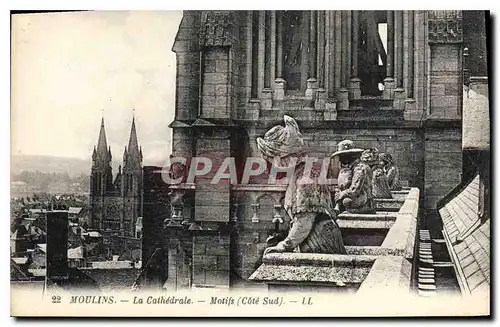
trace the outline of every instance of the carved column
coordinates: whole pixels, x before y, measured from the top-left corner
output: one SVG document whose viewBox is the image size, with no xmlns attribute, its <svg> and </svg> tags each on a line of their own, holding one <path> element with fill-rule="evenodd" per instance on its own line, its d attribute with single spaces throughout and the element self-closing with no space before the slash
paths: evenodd
<svg viewBox="0 0 500 327">
<path fill-rule="evenodd" d="M 409 10 L 407 13 L 407 24 L 408 28 L 407 33 L 407 60 L 408 65 L 407 68 L 407 76 L 406 95 L 407 99 L 405 101 L 405 118 L 410 119 L 412 114 L 416 111 L 416 101 L 414 98 L 414 47 L 415 49 L 414 41 L 414 11 Z"/>
<path fill-rule="evenodd" d="M 395 22 L 395 72 L 396 88 L 394 91 L 394 107 L 397 109 L 404 109 L 404 61 L 404 28 L 403 11 L 399 10 L 395 12 L 394 18 Z"/>
<path fill-rule="evenodd" d="M 258 106 L 258 99 L 260 94 L 259 85 L 259 11 L 250 11 L 251 21 L 251 36 L 252 66 L 252 70 L 251 77 L 252 75 L 251 88 L 251 104 Z M 258 110 L 258 108 L 252 108 L 253 111 Z"/>
<path fill-rule="evenodd" d="M 350 98 L 357 99 L 361 97 L 361 81 L 358 75 L 358 61 L 359 39 L 359 11 L 352 11 L 352 39 L 351 46 L 352 44 L 351 51 L 351 73 Z"/>
<path fill-rule="evenodd" d="M 413 90 L 414 82 L 414 12 L 410 10 L 408 13 L 408 74 L 407 97 L 412 99 L 414 95 L 414 88 Z"/>
<path fill-rule="evenodd" d="M 270 76 L 269 87 L 271 87 L 271 85 L 274 81 L 276 77 L 275 73 L 276 73 L 276 11 L 272 11 L 265 14 L 268 16 L 266 20 L 268 24 L 265 30 L 269 33 L 269 37 L 266 41 L 266 45 L 268 42 L 270 47 L 268 55 L 269 55 L 269 68 L 268 66 Z"/>
<path fill-rule="evenodd" d="M 283 13 L 280 11 L 273 12 L 274 20 L 273 18 L 274 23 L 273 24 L 275 31 L 274 35 L 275 45 L 273 48 L 275 52 L 275 73 L 273 81 L 272 108 L 283 108 L 284 104 L 283 103 L 285 92 L 286 81 L 283 78 L 283 50 L 282 46 L 283 38 L 283 21 L 282 17 Z"/>
<path fill-rule="evenodd" d="M 310 37 L 310 12 L 305 10 L 302 14 L 301 30 L 302 38 L 302 45 L 303 43 L 301 54 L 301 89 L 302 91 L 306 90 L 309 71 L 310 57 L 311 57 L 308 52 L 308 46 L 310 43 L 309 39 Z"/>
<path fill-rule="evenodd" d="M 282 17 L 282 13 L 278 11 L 276 13 L 276 20 L 277 24 L 276 29 L 277 30 L 276 35 L 276 41 L 277 39 L 276 46 L 276 77 L 278 78 L 282 78 L 283 70 L 283 61 L 282 42 L 283 34 Z"/>
<path fill-rule="evenodd" d="M 334 66 L 335 72 L 334 77 L 334 82 L 335 92 L 338 93 L 341 86 L 341 82 L 342 60 L 341 61 L 342 55 L 342 36 L 341 32 L 342 22 L 342 11 L 334 11 L 335 20 L 334 25 L 335 25 L 334 38 L 334 51 L 335 57 Z"/>
<path fill-rule="evenodd" d="M 350 10 L 346 12 L 346 19 L 345 23 L 347 28 L 346 31 L 346 59 L 347 57 L 346 64 L 346 72 L 345 76 L 346 80 L 345 84 L 348 89 L 350 88 L 351 70 L 352 57 L 351 56 L 351 47 L 352 47 L 351 43 L 352 25 L 351 27 L 352 17 L 352 13 Z"/>
<path fill-rule="evenodd" d="M 325 46 L 326 48 L 325 39 L 325 26 L 326 22 L 325 17 L 325 11 L 320 11 L 316 14 L 318 15 L 317 24 L 317 37 L 318 41 L 317 48 L 317 61 L 318 65 L 317 70 L 317 77 L 319 84 L 320 89 L 325 87 Z"/>
<path fill-rule="evenodd" d="M 258 93 L 260 94 L 264 88 L 264 81 L 265 59 L 265 11 L 259 11 L 258 14 L 258 72 Z"/>
<path fill-rule="evenodd" d="M 334 55 L 333 57 L 334 50 L 333 37 L 334 29 L 334 25 L 332 19 L 334 13 L 330 11 L 326 11 L 325 14 L 325 60 L 324 87 L 327 92 L 327 97 L 330 98 L 334 96 L 333 87 L 333 77 L 334 73 L 333 69 Z"/>
<path fill-rule="evenodd" d="M 246 27 L 246 63 L 247 69 L 246 67 L 247 72 L 246 77 L 246 84 L 247 89 L 246 96 L 247 100 L 252 97 L 252 69 L 252 33 L 252 28 L 253 12 L 249 10 L 246 15 L 247 22 Z"/>
<path fill-rule="evenodd" d="M 317 49 L 317 60 L 318 64 L 317 69 L 318 84 L 318 88 L 316 92 L 315 103 L 314 108 L 317 110 L 325 110 L 326 98 L 328 97 L 325 84 L 326 77 L 328 73 L 326 65 L 326 52 L 325 54 L 326 42 L 325 38 L 326 24 L 325 11 L 320 11 L 316 14 L 318 15 L 317 24 L 317 36 L 318 40 Z"/>
<path fill-rule="evenodd" d="M 386 69 L 387 67 L 386 77 L 384 80 L 384 90 L 383 95 L 384 99 L 392 99 L 394 94 L 393 93 L 395 87 L 394 72 L 394 35 L 395 31 L 394 24 L 394 11 L 390 10 L 391 11 L 387 11 L 387 56 Z"/>
<path fill-rule="evenodd" d="M 325 50 L 325 87 L 326 93 L 325 97 L 330 99 L 336 96 L 335 82 L 336 74 L 336 67 L 335 63 L 336 57 L 336 48 L 335 33 L 336 29 L 335 22 L 335 11 L 326 11 L 325 16 L 325 37 L 326 41 Z M 325 111 L 324 116 L 325 120 L 335 120 L 337 116 L 336 113 L 336 102 L 327 101 L 325 104 Z"/>
<path fill-rule="evenodd" d="M 340 109 L 346 110 L 349 106 L 349 102 L 348 97 L 349 95 L 347 87 L 348 87 L 347 82 L 349 79 L 349 74 L 350 70 L 348 65 L 348 23 L 348 11 L 341 11 L 341 18 L 339 24 L 341 27 L 341 49 L 340 53 L 341 59 L 340 86 L 338 98 L 339 98 L 339 105 Z"/>
<path fill-rule="evenodd" d="M 403 79 L 404 79 L 403 75 L 404 61 L 404 39 L 403 30 L 404 26 L 403 21 L 403 12 L 399 10 L 395 12 L 395 39 L 396 61 L 395 59 L 396 65 L 396 71 L 395 71 L 397 87 L 402 89 L 403 85 Z"/>
<path fill-rule="evenodd" d="M 264 77 L 263 88 L 261 92 L 260 103 L 260 109 L 272 109 L 272 92 L 271 85 L 272 75 L 274 75 L 274 54 L 272 40 L 272 36 L 271 36 L 274 31 L 271 27 L 271 12 L 267 11 L 261 11 L 259 18 L 259 29 L 263 31 L 259 35 L 259 46 L 261 39 L 261 34 L 263 35 L 264 43 L 263 47 L 264 49 L 264 53 L 262 56 L 264 59 L 264 66 L 263 73 Z"/>
<path fill-rule="evenodd" d="M 309 56 L 310 60 L 309 69 L 309 78 L 317 78 L 317 31 L 318 11 L 311 11 L 310 16 L 310 26 L 309 49 Z"/>
</svg>

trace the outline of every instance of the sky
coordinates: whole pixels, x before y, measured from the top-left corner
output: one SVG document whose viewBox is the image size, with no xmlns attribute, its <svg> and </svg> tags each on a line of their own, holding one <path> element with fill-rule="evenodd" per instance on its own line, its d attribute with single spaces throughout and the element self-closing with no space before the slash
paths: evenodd
<svg viewBox="0 0 500 327">
<path fill-rule="evenodd" d="M 171 50 L 182 15 L 180 11 L 157 11 L 115 12 L 102 12 L 54 13 L 14 15 L 12 19 L 11 104 L 11 153 L 43 155 L 89 159 L 98 139 L 101 117 L 104 117 L 107 138 L 114 160 L 121 160 L 124 148 L 128 143 L 132 118 L 135 114 L 138 139 L 143 151 L 145 165 L 161 163 L 171 152 L 171 129 L 167 126 L 173 121 L 175 102 L 175 78 L 176 74 L 175 55 Z"/>
</svg>

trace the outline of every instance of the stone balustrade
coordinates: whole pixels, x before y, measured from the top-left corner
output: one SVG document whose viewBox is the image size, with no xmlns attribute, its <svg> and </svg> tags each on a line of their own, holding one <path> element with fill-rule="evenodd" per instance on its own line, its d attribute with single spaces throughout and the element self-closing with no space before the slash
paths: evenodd
<svg viewBox="0 0 500 327">
<path fill-rule="evenodd" d="M 300 269 L 296 268 L 297 264 L 292 264 L 295 253 L 283 254 L 283 258 L 262 257 L 268 238 L 275 233 L 286 233 L 290 226 L 290 218 L 283 209 L 283 204 L 286 185 L 250 184 L 246 185 L 231 185 L 231 211 L 229 220 L 224 226 L 229 226 L 227 237 L 233 239 L 229 255 L 232 269 L 245 281 L 263 282 L 269 285 L 275 285 L 272 277 L 279 273 L 268 269 L 288 269 L 290 264 L 295 272 L 297 280 L 289 280 L 292 286 L 297 286 L 302 283 L 299 271 L 311 269 L 308 274 L 313 274 L 316 269 L 311 265 L 302 265 Z M 348 255 L 339 256 L 308 254 L 301 254 L 300 260 L 317 260 L 322 270 L 338 268 L 324 268 L 327 261 L 337 267 L 335 262 L 343 263 L 350 262 L 361 265 L 355 279 L 340 279 L 351 289 L 359 289 L 362 281 L 368 278 L 371 265 L 379 268 L 380 264 L 375 265 L 380 258 L 389 256 L 412 260 L 418 209 L 419 189 L 407 187 L 400 191 L 392 191 L 394 199 L 375 199 L 376 214 L 357 214 L 343 213 L 337 216 Z M 184 247 L 192 243 L 194 260 L 198 254 L 197 246 L 199 237 L 216 237 L 211 235 L 218 235 L 221 228 L 206 222 L 195 220 L 193 211 L 197 206 L 190 201 L 196 189 L 196 184 L 179 184 L 170 186 L 172 201 L 172 217 L 163 224 L 167 231 L 174 227 L 192 235 L 192 240 L 178 249 L 191 252 Z M 401 273 L 409 278 L 405 263 L 401 260 Z M 211 256 L 211 245 L 202 256 Z M 331 287 L 327 279 L 324 284 Z M 183 206 L 181 211 L 179 205 Z"/>
<path fill-rule="evenodd" d="M 297 290 L 304 287 L 362 294 L 378 289 L 382 291 L 410 291 L 416 227 L 419 210 L 419 188 L 411 188 L 402 191 L 394 192 L 395 198 L 391 201 L 379 201 L 379 207 L 389 207 L 393 209 L 399 206 L 399 211 L 378 211 L 374 214 L 357 214 L 343 213 L 338 216 L 338 222 L 341 228 L 347 251 L 346 255 L 303 253 L 274 253 L 266 255 L 263 259 L 261 265 L 250 275 L 250 280 L 267 284 L 270 290 Z"/>
</svg>

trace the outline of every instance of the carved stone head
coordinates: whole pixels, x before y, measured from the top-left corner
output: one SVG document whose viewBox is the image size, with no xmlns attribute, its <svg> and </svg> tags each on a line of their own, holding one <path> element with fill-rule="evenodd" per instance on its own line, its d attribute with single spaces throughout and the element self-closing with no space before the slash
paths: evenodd
<svg viewBox="0 0 500 327">
<path fill-rule="evenodd" d="M 265 133 L 263 138 L 257 138 L 257 144 L 263 158 L 277 167 L 289 167 L 290 159 L 295 158 L 298 164 L 305 154 L 303 138 L 296 121 L 291 117 L 285 115 L 284 118 L 285 126 L 279 125 L 273 127 Z"/>
</svg>

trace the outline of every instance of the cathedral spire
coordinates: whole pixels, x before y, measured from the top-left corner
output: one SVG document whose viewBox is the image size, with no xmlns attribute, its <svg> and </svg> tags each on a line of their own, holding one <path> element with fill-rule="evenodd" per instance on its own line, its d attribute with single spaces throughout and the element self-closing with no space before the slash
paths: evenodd
<svg viewBox="0 0 500 327">
<path fill-rule="evenodd" d="M 127 149 L 129 155 L 133 157 L 138 158 L 140 157 L 140 151 L 137 138 L 137 135 L 135 123 L 135 114 L 132 121 L 132 123 L 129 141 Z"/>
<path fill-rule="evenodd" d="M 105 128 L 104 122 L 104 118 L 102 116 L 98 141 L 97 148 L 94 147 L 94 150 L 93 157 L 95 153 L 95 158 L 100 162 L 109 162 L 111 159 L 111 150 L 107 143 Z"/>
<path fill-rule="evenodd" d="M 97 153 L 102 154 L 103 154 L 107 153 L 108 149 L 108 147 L 106 137 L 104 121 L 104 118 L 102 118 L 101 123 L 97 148 Z"/>
</svg>

